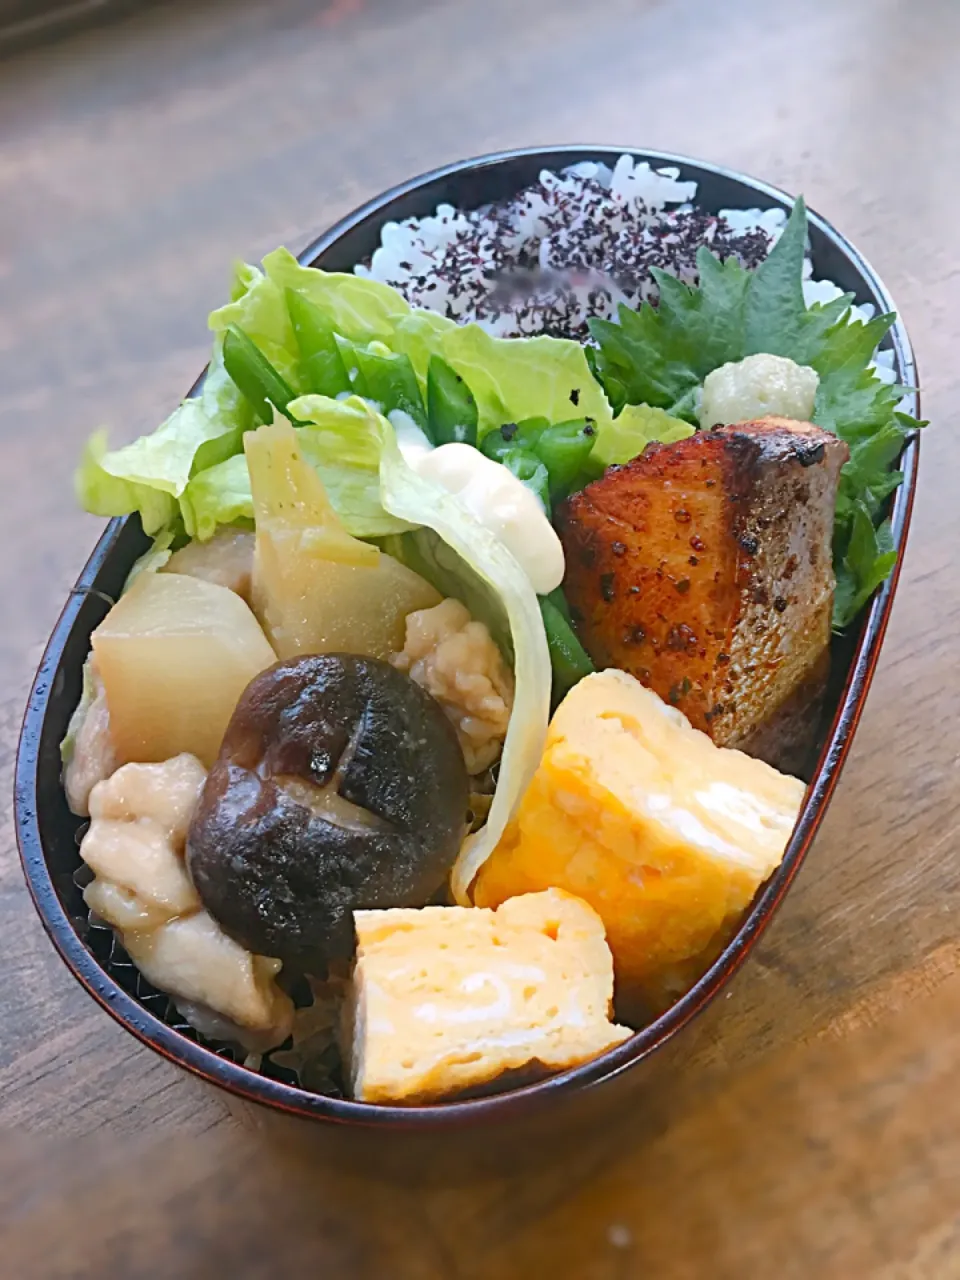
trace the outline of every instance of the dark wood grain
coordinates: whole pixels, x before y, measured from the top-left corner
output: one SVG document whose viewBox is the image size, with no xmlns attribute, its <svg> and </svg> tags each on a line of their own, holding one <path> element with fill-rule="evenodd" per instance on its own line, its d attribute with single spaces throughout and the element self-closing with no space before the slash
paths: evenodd
<svg viewBox="0 0 960 1280">
<path fill-rule="evenodd" d="M 960 1033 L 960 790 L 960 581 L 957 558 L 957 247 L 960 10 L 953 0 L 808 0 L 792 6 L 741 0 L 708 7 L 696 0 L 487 0 L 486 4 L 432 0 L 244 0 L 166 5 L 4 63 L 0 77 L 0 583 L 0 747 L 4 824 L 0 845 L 0 1094 L 3 1273 L 19 1277 L 271 1275 L 286 1271 L 369 1280 L 685 1277 L 945 1278 L 960 1275 Z M 928 432 L 910 548 L 887 645 L 851 760 L 822 833 L 778 919 L 728 996 L 666 1050 L 643 1091 L 615 1086 L 579 1116 L 559 1116 L 552 1135 L 500 1135 L 482 1152 L 473 1141 L 346 1148 L 338 1135 L 299 1130 L 230 1102 L 143 1050 L 74 986 L 34 919 L 15 858 L 8 797 L 18 720 L 41 646 L 100 526 L 73 509 L 70 474 L 86 434 L 106 422 L 118 441 L 156 424 L 189 385 L 206 356 L 205 312 L 222 300 L 231 262 L 285 242 L 294 248 L 367 196 L 440 162 L 500 147 L 575 140 L 677 149 L 744 169 L 804 195 L 866 253 L 900 302 L 919 355 Z"/>
</svg>

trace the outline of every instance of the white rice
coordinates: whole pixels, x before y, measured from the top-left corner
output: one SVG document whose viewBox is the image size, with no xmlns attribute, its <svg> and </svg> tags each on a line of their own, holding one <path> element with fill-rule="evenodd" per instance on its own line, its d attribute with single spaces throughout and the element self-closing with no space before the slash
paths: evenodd
<svg viewBox="0 0 960 1280">
<path fill-rule="evenodd" d="M 475 321 L 497 336 L 524 336 L 545 332 L 588 340 L 586 322 L 590 317 L 615 318 L 619 302 L 635 306 L 658 295 L 649 267 L 659 265 L 687 283 L 696 282 L 695 250 L 702 242 L 753 267 L 774 245 L 787 219 L 783 209 L 723 209 L 715 219 L 695 209 L 696 182 L 681 181 L 677 167 L 654 168 L 623 154 L 613 167 L 586 161 L 557 173 L 542 170 L 539 182 L 508 202 L 464 212 L 444 203 L 430 216 L 386 223 L 369 265 L 356 266 L 356 273 L 394 286 L 412 305 L 436 311 L 460 323 Z M 803 293 L 808 306 L 829 302 L 843 292 L 833 281 L 813 277 L 813 262 L 805 262 Z M 522 295 L 504 296 L 502 281 L 513 273 L 538 268 L 544 274 Z M 885 381 L 894 382 L 893 351 L 879 351 L 875 371 Z M 867 304 L 851 308 L 850 321 L 870 319 L 875 307 Z M 563 278 L 551 283 L 550 270 Z"/>
</svg>

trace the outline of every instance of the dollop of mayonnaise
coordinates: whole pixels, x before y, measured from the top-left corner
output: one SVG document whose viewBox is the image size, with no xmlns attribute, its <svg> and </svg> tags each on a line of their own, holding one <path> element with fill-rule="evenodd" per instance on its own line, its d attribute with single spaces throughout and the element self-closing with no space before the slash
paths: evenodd
<svg viewBox="0 0 960 1280">
<path fill-rule="evenodd" d="M 469 512 L 505 545 L 525 572 L 536 592 L 543 596 L 558 587 L 563 579 L 565 565 L 562 545 L 538 498 L 504 466 L 465 443 L 450 443 L 433 448 L 424 433 L 406 415 L 390 414 L 400 450 L 411 469 L 456 496 Z"/>
</svg>

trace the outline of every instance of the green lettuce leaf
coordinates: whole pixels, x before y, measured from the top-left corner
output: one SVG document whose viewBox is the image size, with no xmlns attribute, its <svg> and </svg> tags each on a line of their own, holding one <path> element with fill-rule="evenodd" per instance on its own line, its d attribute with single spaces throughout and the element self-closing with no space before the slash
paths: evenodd
<svg viewBox="0 0 960 1280">
<path fill-rule="evenodd" d="M 389 342 L 394 350 L 407 353 L 424 383 L 431 354 L 439 354 L 460 374 L 478 402 L 480 437 L 505 422 L 540 416 L 556 423 L 583 416 L 593 418 L 598 436 L 592 457 L 603 466 L 631 461 L 653 440 L 668 442 L 692 435 L 692 425 L 648 404 L 626 405 L 617 417 L 590 365 L 588 352 L 576 342 L 544 336 L 524 339 L 496 339 L 477 325 L 458 326 L 445 318 L 428 312 L 413 312 L 401 320 Z"/>
<path fill-rule="evenodd" d="M 472 617 L 485 624 L 505 657 L 512 666 L 514 656 L 512 635 L 499 595 L 489 582 L 475 573 L 467 562 L 430 527 L 419 527 L 401 535 L 384 538 L 378 542 L 382 550 L 397 559 L 433 585 L 445 597 L 456 597 L 467 607 Z"/>
<path fill-rule="evenodd" d="M 350 342 L 364 343 L 391 338 L 397 323 L 410 314 L 410 307 L 396 291 L 378 282 L 343 273 L 329 273 L 301 266 L 289 251 L 281 247 L 264 257 L 262 270 L 241 262 L 235 269 L 230 302 L 210 314 L 208 325 L 219 336 L 232 324 L 250 338 L 279 373 L 296 390 L 301 390 L 300 355 L 287 305 L 286 289 L 300 291 L 322 310 L 332 327 Z"/>
<path fill-rule="evenodd" d="M 299 388 L 299 354 L 283 291 L 262 271 L 248 264 L 241 263 L 236 265 L 230 302 L 209 314 L 208 326 L 220 337 L 230 325 L 235 325 L 243 331 L 291 386 Z"/>
<path fill-rule="evenodd" d="M 83 665 L 81 697 L 70 718 L 65 735 L 60 744 L 61 764 L 65 770 L 72 762 L 75 754 L 78 735 L 97 693 L 97 686 L 93 671 L 93 655 L 91 650 Z"/>
<path fill-rule="evenodd" d="M 99 430 L 89 439 L 82 455 L 80 464 L 75 476 L 75 489 L 78 500 L 84 509 L 93 514 L 106 517 L 121 516 L 139 510 L 144 531 L 149 535 L 161 530 L 176 513 L 176 504 L 170 492 L 123 477 L 125 458 L 116 459 L 118 454 L 123 455 L 123 450 L 109 452 L 107 448 L 107 435 L 105 430 Z M 115 475 L 112 466 L 116 466 L 122 473 Z"/>
<path fill-rule="evenodd" d="M 554 423 L 577 417 L 592 417 L 601 429 L 612 417 L 612 410 L 604 392 L 592 373 L 583 348 L 578 342 L 546 336 L 518 339 L 495 339 L 479 326 L 471 324 L 442 331 L 440 354 L 461 375 L 478 403 L 480 436 L 505 422 L 541 416 Z"/>
<path fill-rule="evenodd" d="M 177 499 L 185 492 L 191 476 L 228 458 L 240 448 L 243 433 L 253 422 L 251 407 L 227 375 L 222 364 L 221 344 L 217 342 L 200 396 L 183 401 L 164 423 L 151 433 L 117 449 L 108 451 L 106 432 L 97 432 L 88 442 L 75 477 L 75 488 L 82 507 L 96 515 L 120 516 L 139 511 L 145 532 L 153 535 L 175 516 Z"/>
<path fill-rule="evenodd" d="M 416 524 L 388 514 L 381 499 L 379 474 L 382 449 L 382 434 L 378 419 L 360 397 L 350 397 L 342 401 L 320 396 L 306 396 L 292 402 L 291 409 L 303 424 L 299 433 L 301 448 L 305 456 L 318 471 L 337 514 L 353 537 L 380 538 L 403 533 Z"/>
<path fill-rule="evenodd" d="M 285 311 L 285 288 L 291 288 L 301 292 L 323 310 L 336 330 L 351 341 L 362 342 L 380 340 L 388 343 L 399 321 L 411 313 L 411 308 L 397 291 L 377 281 L 345 273 L 333 273 L 301 266 L 286 248 L 278 248 L 263 259 L 263 271 L 273 286 Z M 295 353 L 297 347 L 290 332 L 291 348 Z M 236 320 L 240 327 L 246 329 L 242 321 Z"/>
<path fill-rule="evenodd" d="M 694 428 L 682 419 L 669 415 L 665 410 L 644 404 L 640 405 L 626 405 L 618 416 L 606 422 L 598 432 L 591 459 L 604 466 L 627 463 L 642 453 L 646 445 L 654 441 L 670 443 L 693 435 Z"/>
<path fill-rule="evenodd" d="M 435 312 L 416 310 L 398 320 L 388 343 L 394 351 L 408 355 L 419 378 L 422 388 L 426 388 L 428 368 L 431 354 L 443 355 L 443 336 L 457 328 L 455 322 Z"/>
<path fill-rule="evenodd" d="M 678 421 L 645 407 L 627 410 L 614 422 L 612 408 L 580 344 L 547 336 L 512 340 L 494 338 L 477 325 L 459 326 L 437 314 L 412 310 L 396 291 L 371 279 L 301 267 L 286 249 L 277 249 L 263 260 L 263 270 L 240 262 L 234 269 L 229 303 L 211 313 L 209 323 L 215 335 L 212 359 L 200 396 L 183 402 L 157 430 L 111 452 L 102 433 L 90 440 L 75 482 L 81 504 L 99 515 L 121 515 L 139 511 L 147 533 L 155 533 L 175 516 L 178 501 L 188 534 L 208 538 L 219 523 L 250 518 L 251 505 L 242 467 L 232 460 L 241 453 L 243 433 L 254 425 L 255 411 L 225 371 L 222 355 L 223 334 L 235 324 L 293 388 L 301 387 L 300 356 L 287 305 L 287 289 L 299 290 L 321 309 L 343 343 L 364 350 L 408 355 L 424 391 L 430 356 L 438 353 L 461 375 L 479 403 L 480 435 L 504 422 L 539 416 L 557 422 L 579 415 L 594 419 L 598 434 L 597 460 L 607 463 L 635 456 L 651 438 L 677 439 L 684 430 Z M 320 471 L 341 517 L 356 536 L 385 537 L 406 527 L 383 511 L 372 476 L 377 462 L 358 442 L 356 417 L 327 406 L 306 406 L 317 397 L 300 397 L 294 403 L 313 433 L 304 450 Z"/>
<path fill-rule="evenodd" d="M 185 530 L 190 537 L 205 542 L 213 537 L 219 525 L 248 522 L 252 525 L 254 514 L 251 488 L 245 455 L 240 453 L 197 474 L 188 484 L 180 499 L 180 510 Z"/>
<path fill-rule="evenodd" d="M 303 425 L 297 432 L 303 454 L 319 473 L 335 510 L 351 535 L 360 538 L 381 538 L 406 532 L 412 525 L 387 513 L 381 503 L 379 473 L 381 447 L 380 427 L 365 402 L 355 396 L 341 402 L 321 396 L 303 396 L 290 405 Z M 202 542 L 212 537 L 218 525 L 254 520 L 254 513 L 250 482 L 245 455 L 239 454 L 194 476 L 179 501 L 186 533 Z"/>
<path fill-rule="evenodd" d="M 148 549 L 134 563 L 125 580 L 121 593 L 126 593 L 141 574 L 155 572 L 161 569 L 171 558 L 176 537 L 176 531 L 171 527 L 161 531 Z"/>
<path fill-rule="evenodd" d="M 544 747 L 550 708 L 551 668 L 545 630 L 537 599 L 528 578 L 504 546 L 449 493 L 415 473 L 404 461 L 390 424 L 380 418 L 383 443 L 380 471 L 381 498 L 387 511 L 401 520 L 426 525 L 471 571 L 469 590 L 474 593 L 483 585 L 489 607 L 499 612 L 499 628 L 510 632 L 515 682 L 515 700 L 505 741 L 497 788 L 486 825 L 466 838 L 450 880 L 457 902 L 469 904 L 469 889 L 477 873 L 495 847 L 539 763 Z"/>
</svg>

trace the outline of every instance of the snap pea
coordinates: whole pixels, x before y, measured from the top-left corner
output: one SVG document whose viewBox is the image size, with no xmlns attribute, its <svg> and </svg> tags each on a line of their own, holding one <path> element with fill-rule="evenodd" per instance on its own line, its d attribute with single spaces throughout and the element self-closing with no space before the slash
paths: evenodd
<svg viewBox="0 0 960 1280">
<path fill-rule="evenodd" d="M 537 417 L 526 419 L 516 423 L 506 423 L 485 435 L 480 445 L 481 452 L 496 461 L 502 461 L 504 455 L 513 449 L 521 449 L 534 452 L 538 441 L 549 424 L 546 418 Z"/>
<path fill-rule="evenodd" d="M 307 392 L 332 397 L 353 389 L 332 327 L 320 308 L 306 296 L 288 287 L 286 293 L 287 306 L 299 351 L 303 384 Z"/>
<path fill-rule="evenodd" d="M 547 470 L 541 461 L 531 451 L 514 447 L 497 460 L 520 480 L 528 488 L 537 496 L 548 515 L 550 511 L 549 482 Z"/>
<path fill-rule="evenodd" d="M 428 435 L 434 444 L 439 445 L 454 442 L 466 443 L 475 447 L 477 443 L 478 410 L 475 398 L 461 376 L 441 357 L 435 354 L 430 357 L 427 378 L 427 399 Z"/>
<path fill-rule="evenodd" d="M 562 611 L 555 602 L 556 592 L 547 597 L 538 597 L 544 623 L 552 669 L 553 698 L 554 706 L 581 679 L 595 670 L 594 665 L 575 634 L 566 614 L 566 601 Z"/>
<path fill-rule="evenodd" d="M 401 410 L 407 413 L 422 430 L 426 431 L 428 426 L 427 416 L 415 371 L 408 355 L 394 353 L 385 348 L 381 351 L 373 350 L 369 347 L 355 346 L 355 353 L 366 390 L 361 393 L 380 404 L 384 415 L 393 410 Z"/>
<path fill-rule="evenodd" d="M 583 417 L 550 426 L 543 430 L 533 450 L 546 467 L 549 476 L 551 499 L 555 501 L 566 497 L 578 476 L 586 465 L 595 443 L 595 426 Z"/>
<path fill-rule="evenodd" d="M 287 406 L 297 395 L 285 380 L 248 336 L 235 325 L 228 325 L 224 336 L 223 357 L 226 372 L 251 404 L 261 422 L 268 423 L 273 419 L 271 405 L 294 422 L 296 421 L 288 411 Z"/>
</svg>

